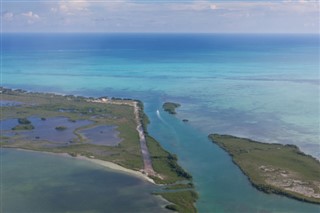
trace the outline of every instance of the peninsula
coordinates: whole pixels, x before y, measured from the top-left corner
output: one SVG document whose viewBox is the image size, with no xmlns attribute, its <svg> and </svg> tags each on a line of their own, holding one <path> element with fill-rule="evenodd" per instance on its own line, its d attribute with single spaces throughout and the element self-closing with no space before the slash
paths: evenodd
<svg viewBox="0 0 320 213">
<path fill-rule="evenodd" d="M 233 161 L 249 179 L 253 186 L 262 191 L 269 193 L 274 193 L 283 195 L 303 201 L 313 203 L 320 204 L 320 162 L 311 156 L 303 153 L 294 145 L 271 144 L 259 142 L 244 138 L 240 138 L 228 135 L 211 134 L 209 137 L 212 141 L 231 155 Z"/>
<path fill-rule="evenodd" d="M 155 183 L 165 185 L 162 191 L 153 193 L 160 195 L 170 202 L 166 208 L 180 212 L 192 213 L 196 212 L 195 204 L 197 195 L 193 188 L 191 175 L 178 165 L 176 156 L 163 149 L 157 141 L 148 134 L 147 127 L 149 120 L 143 110 L 143 103 L 137 100 L 102 97 L 98 98 L 90 98 L 79 96 L 29 92 L 22 90 L 14 90 L 0 87 L 1 98 L 0 102 L 2 111 L 0 119 L 2 130 L 0 146 L 6 148 L 17 148 L 37 151 L 57 153 L 66 153 L 74 157 L 84 158 L 98 164 L 129 172 L 137 175 Z"/>
</svg>

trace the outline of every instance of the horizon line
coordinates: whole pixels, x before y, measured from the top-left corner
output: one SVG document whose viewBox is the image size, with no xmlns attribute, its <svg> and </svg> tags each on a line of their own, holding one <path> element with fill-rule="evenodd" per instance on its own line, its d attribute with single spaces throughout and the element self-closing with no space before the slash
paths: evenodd
<svg viewBox="0 0 320 213">
<path fill-rule="evenodd" d="M 31 32 L 30 31 L 24 32 L 6 31 L 8 32 L 0 32 L 0 34 L 269 34 L 288 35 L 292 34 L 313 35 L 319 35 L 320 37 L 320 32 L 142 32 L 144 31 L 138 32 L 83 32 L 79 31 L 71 32 L 62 31 L 52 32 L 39 31 Z"/>
</svg>

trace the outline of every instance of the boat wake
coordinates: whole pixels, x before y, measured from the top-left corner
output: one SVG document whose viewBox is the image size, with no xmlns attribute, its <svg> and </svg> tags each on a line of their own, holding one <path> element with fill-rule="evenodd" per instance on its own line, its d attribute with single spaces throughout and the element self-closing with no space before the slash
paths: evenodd
<svg viewBox="0 0 320 213">
<path fill-rule="evenodd" d="M 156 111 L 157 116 L 159 119 L 160 120 L 167 126 L 171 129 L 172 129 L 172 126 L 162 118 L 159 110 Z"/>
<path fill-rule="evenodd" d="M 161 121 L 167 125 L 167 124 L 163 119 L 160 114 L 160 111 L 158 109 L 156 112 L 157 116 Z"/>
<path fill-rule="evenodd" d="M 171 142 L 171 145 L 176 146 L 177 146 L 177 142 L 180 140 L 177 138 L 179 138 L 175 129 L 168 123 L 162 118 L 159 110 L 156 111 L 157 116 L 159 119 L 160 120 L 161 120 L 164 125 L 172 131 L 174 140 L 172 141 L 176 141 L 176 143 Z"/>
</svg>

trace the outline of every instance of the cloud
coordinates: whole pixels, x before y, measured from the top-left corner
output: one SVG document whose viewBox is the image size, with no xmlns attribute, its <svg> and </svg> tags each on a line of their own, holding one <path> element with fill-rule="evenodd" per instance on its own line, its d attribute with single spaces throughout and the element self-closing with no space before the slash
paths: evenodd
<svg viewBox="0 0 320 213">
<path fill-rule="evenodd" d="M 217 5 L 212 3 L 213 2 L 207 1 L 194 1 L 196 2 L 186 3 L 167 3 L 167 4 L 171 10 L 184 11 L 196 11 L 211 10 L 215 10 L 218 8 Z"/>
<path fill-rule="evenodd" d="M 70 9 L 69 8 L 66 4 L 63 3 L 59 5 L 59 10 L 62 12 L 68 13 Z"/>
<path fill-rule="evenodd" d="M 58 2 L 58 4 L 51 8 L 50 9 L 51 12 L 54 13 L 60 12 L 61 14 L 68 15 L 77 15 L 78 12 L 84 11 L 88 11 L 90 9 L 88 9 L 90 5 L 88 1 L 84 0 L 76 0 L 78 1 L 70 0 L 65 0 Z"/>
<path fill-rule="evenodd" d="M 287 0 L 283 1 L 276 1 L 272 2 L 272 1 L 250 2 L 236 2 L 238 1 L 230 2 L 220 2 L 215 4 L 221 9 L 223 9 L 231 11 L 264 11 L 271 12 L 269 11 L 280 12 L 298 12 L 302 13 L 315 12 L 319 12 L 319 5 L 316 1 L 308 0 L 310 1 L 304 0 L 298 0 L 294 1 Z"/>
<path fill-rule="evenodd" d="M 8 21 L 12 21 L 14 17 L 14 14 L 12 12 L 6 11 L 2 13 L 2 16 L 3 20 Z"/>
<path fill-rule="evenodd" d="M 28 30 L 49 31 L 86 31 L 91 32 L 95 31 L 128 32 L 186 32 L 190 31 L 195 32 L 229 32 L 233 31 L 246 32 L 261 32 L 261 30 L 268 32 L 286 32 L 288 26 L 296 26 L 289 29 L 293 32 L 300 32 L 299 30 L 307 32 L 314 32 L 319 29 L 316 24 L 313 28 L 310 24 L 319 20 L 319 6 L 317 0 L 268 0 L 250 1 L 246 0 L 240 1 L 205 0 L 173 1 L 119 0 L 61 0 L 51 1 L 38 2 L 37 4 L 23 3 L 4 3 L 5 12 L 2 13 L 2 18 L 6 25 L 7 29 L 19 31 L 24 29 Z M 29 11 L 23 13 L 20 11 Z"/>
<path fill-rule="evenodd" d="M 50 10 L 53 14 L 54 13 L 58 12 L 58 9 L 54 7 L 50 8 Z"/>
<path fill-rule="evenodd" d="M 29 11 L 25 13 L 21 13 L 21 17 L 22 16 L 27 18 L 27 22 L 28 24 L 32 24 L 39 20 L 40 18 L 41 17 L 37 14 L 31 11 Z"/>
<path fill-rule="evenodd" d="M 217 5 L 213 4 L 211 4 L 210 7 L 210 9 L 214 10 L 218 9 Z"/>
<path fill-rule="evenodd" d="M 39 19 L 40 18 L 38 14 L 36 14 L 31 11 L 28 12 L 20 14 L 22 15 L 33 19 Z"/>
<path fill-rule="evenodd" d="M 319 1 L 317 0 L 284 0 L 281 2 L 288 3 L 316 3 Z"/>
</svg>

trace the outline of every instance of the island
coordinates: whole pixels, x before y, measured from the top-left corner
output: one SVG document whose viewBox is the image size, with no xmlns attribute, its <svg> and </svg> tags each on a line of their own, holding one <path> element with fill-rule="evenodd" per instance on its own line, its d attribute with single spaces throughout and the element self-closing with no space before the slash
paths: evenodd
<svg viewBox="0 0 320 213">
<path fill-rule="evenodd" d="M 259 142 L 244 138 L 241 138 L 229 135 L 210 134 L 209 137 L 212 141 L 227 152 L 231 156 L 233 161 L 248 178 L 252 185 L 262 192 L 278 194 L 303 201 L 313 203 L 320 204 L 320 162 L 311 156 L 301 152 L 297 146 L 293 145 L 272 144 Z"/>
<path fill-rule="evenodd" d="M 171 102 L 165 102 L 162 106 L 164 110 L 165 111 L 169 113 L 170 114 L 176 114 L 176 110 L 175 112 L 176 108 L 177 108 L 181 106 L 180 104 Z"/>
<path fill-rule="evenodd" d="M 0 146 L 4 148 L 15 148 L 61 154 L 68 154 L 73 157 L 89 160 L 95 163 L 115 169 L 122 170 L 164 187 L 160 190 L 153 193 L 162 196 L 170 203 L 165 208 L 183 213 L 193 213 L 197 212 L 194 204 L 198 198 L 192 183 L 192 176 L 179 166 L 177 157 L 162 148 L 158 142 L 148 134 L 147 128 L 149 120 L 143 109 L 143 103 L 138 100 L 124 99 L 103 97 L 97 98 L 68 95 L 63 95 L 48 93 L 28 92 L 20 89 L 16 90 L 1 87 L 1 112 L 0 121 L 2 130 Z"/>
</svg>

